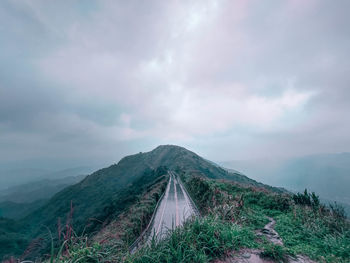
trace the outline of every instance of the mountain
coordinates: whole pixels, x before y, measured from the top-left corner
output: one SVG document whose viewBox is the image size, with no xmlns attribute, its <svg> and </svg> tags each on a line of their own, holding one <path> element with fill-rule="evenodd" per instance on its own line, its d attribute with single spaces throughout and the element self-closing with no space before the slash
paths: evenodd
<svg viewBox="0 0 350 263">
<path fill-rule="evenodd" d="M 95 170 L 91 167 L 73 167 L 75 168 L 63 169 L 65 170 L 54 171 L 46 169 L 29 168 L 7 169 L 0 169 L 0 190 L 5 190 L 15 186 L 37 181 L 45 179 L 58 179 L 72 176 L 85 175 L 89 174 Z"/>
<path fill-rule="evenodd" d="M 224 169 L 218 165 L 201 157 L 195 153 L 179 146 L 171 145 L 164 145 L 156 147 L 153 151 L 144 154 L 140 153 L 135 155 L 128 156 L 121 160 L 121 162 L 128 162 L 137 163 L 141 162 L 146 163 L 151 167 L 157 167 L 161 165 L 166 167 L 172 170 L 187 174 L 195 174 L 212 179 L 222 179 L 234 181 L 242 184 L 271 189 L 278 192 L 283 190 L 276 188 L 272 188 L 269 186 L 258 182 L 249 178 L 241 173 L 234 170 L 230 170 Z"/>
<path fill-rule="evenodd" d="M 47 174 L 42 177 L 44 179 L 48 178 L 51 179 L 60 179 L 62 178 L 75 176 L 86 175 L 92 173 L 95 169 L 95 168 L 87 166 L 82 166 L 78 167 L 75 167 L 57 171 Z"/>
<path fill-rule="evenodd" d="M 76 176 L 68 176 L 63 178 L 53 179 L 43 179 L 7 188 L 0 193 L 0 202 L 8 201 L 16 203 L 30 203 L 40 199 L 48 199 L 58 192 L 70 185 L 76 184 L 83 179 L 86 175 L 80 175 Z"/>
<path fill-rule="evenodd" d="M 97 231 L 111 219 L 121 213 L 134 202 L 137 194 L 143 191 L 142 189 L 154 181 L 158 180 L 161 175 L 160 170 L 168 169 L 177 171 L 183 175 L 197 175 L 205 178 L 230 180 L 242 184 L 269 189 L 281 193 L 280 189 L 271 187 L 257 182 L 239 173 L 228 171 L 206 160 L 194 153 L 182 147 L 170 145 L 163 145 L 149 152 L 127 156 L 120 160 L 118 164 L 114 164 L 109 167 L 99 170 L 89 175 L 80 182 L 64 189 L 56 194 L 44 205 L 21 220 L 21 233 L 26 233 L 29 239 L 44 239 L 46 243 L 41 245 L 45 248 L 48 246 L 47 231 L 43 226 L 47 226 L 53 234 L 57 233 L 58 219 L 64 224 L 68 214 L 68 220 L 74 222 L 73 227 L 77 234 L 82 232 L 89 233 Z M 2 243 L 6 243 L 5 239 Z"/>
<path fill-rule="evenodd" d="M 0 217 L 15 219 L 18 219 L 23 217 L 29 214 L 43 205 L 49 200 L 46 199 L 41 199 L 28 203 L 17 203 L 10 201 L 5 201 L 0 203 Z"/>
<path fill-rule="evenodd" d="M 6 189 L 0 192 L 0 216 L 8 218 L 18 219 L 27 215 L 31 212 L 39 208 L 46 202 L 55 194 L 68 186 L 75 184 L 82 180 L 85 176 L 82 175 L 78 176 L 70 176 L 62 178 L 56 179 L 44 179 L 15 186 Z"/>
<path fill-rule="evenodd" d="M 279 185 L 295 191 L 301 191 L 307 188 L 317 193 L 324 199 L 335 201 L 350 206 L 350 153 L 342 153 L 338 154 L 324 154 L 307 156 L 296 158 L 292 158 L 284 160 L 265 160 L 235 161 L 225 162 L 219 163 L 224 166 L 236 169 L 241 171 L 253 178 L 271 185 Z"/>
<path fill-rule="evenodd" d="M 40 178 L 45 175 L 50 173 L 51 171 L 44 169 L 22 168 L 18 168 L 20 169 L 1 169 L 0 172 L 0 190 L 1 190 L 20 184 L 26 183 Z"/>
</svg>

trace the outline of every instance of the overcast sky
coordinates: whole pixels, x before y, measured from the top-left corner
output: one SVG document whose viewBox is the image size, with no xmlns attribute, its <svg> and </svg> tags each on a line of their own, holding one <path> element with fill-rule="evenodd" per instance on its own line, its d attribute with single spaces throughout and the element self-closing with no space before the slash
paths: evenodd
<svg viewBox="0 0 350 263">
<path fill-rule="evenodd" d="M 350 151 L 350 48 L 350 0 L 325 1 L 307 0 L 271 1 L 224 0 L 210 1 L 93 1 L 1 0 L 0 5 L 0 165 L 24 163 L 35 167 L 49 163 L 63 168 L 82 165 L 117 162 L 122 156 L 141 151 L 148 151 L 160 144 L 176 144 L 184 146 L 211 160 L 226 160 L 305 155 Z"/>
</svg>

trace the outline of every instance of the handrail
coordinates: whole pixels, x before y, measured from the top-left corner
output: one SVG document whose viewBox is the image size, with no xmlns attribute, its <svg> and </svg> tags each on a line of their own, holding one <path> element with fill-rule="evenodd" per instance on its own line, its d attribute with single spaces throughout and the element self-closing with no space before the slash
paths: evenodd
<svg viewBox="0 0 350 263">
<path fill-rule="evenodd" d="M 143 239 L 146 234 L 149 230 L 150 227 L 154 220 L 155 215 L 162 200 L 168 187 L 168 184 L 171 182 L 170 178 L 169 176 L 169 181 L 167 185 L 167 187 L 160 197 L 157 203 L 155 208 L 154 209 L 152 216 L 147 226 L 140 235 L 129 247 L 129 249 L 130 253 L 134 253 L 136 248 L 138 248 L 138 246 Z"/>
<path fill-rule="evenodd" d="M 188 191 L 187 191 L 186 187 L 183 183 L 180 177 L 181 176 L 179 176 L 174 172 L 172 173 L 176 174 L 178 179 L 180 183 L 180 185 L 182 188 L 186 193 L 188 197 L 193 210 L 198 217 L 201 217 L 200 211 L 199 210 L 192 198 Z"/>
<path fill-rule="evenodd" d="M 134 253 L 146 236 L 147 238 L 151 227 L 154 222 L 154 219 L 160 204 L 163 199 L 166 192 L 171 181 L 171 178 L 172 174 L 176 176 L 179 180 L 180 188 L 184 191 L 187 196 L 189 200 L 189 203 L 196 216 L 201 217 L 201 215 L 195 203 L 188 192 L 180 177 L 176 173 L 172 171 L 168 171 L 169 176 L 169 180 L 166 188 L 159 199 L 154 210 L 151 218 L 147 226 L 143 232 L 140 235 L 129 247 L 129 249 L 130 253 Z"/>
</svg>

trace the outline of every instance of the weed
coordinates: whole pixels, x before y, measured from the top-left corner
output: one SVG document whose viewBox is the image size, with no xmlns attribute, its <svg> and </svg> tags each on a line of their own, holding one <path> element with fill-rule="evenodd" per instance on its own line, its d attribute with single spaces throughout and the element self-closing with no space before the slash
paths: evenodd
<svg viewBox="0 0 350 263">
<path fill-rule="evenodd" d="M 237 250 L 242 247 L 256 247 L 255 236 L 253 232 L 247 228 L 221 220 L 217 217 L 209 216 L 201 219 L 197 218 L 188 222 L 181 228 L 177 228 L 172 232 L 170 232 L 168 237 L 162 241 L 158 241 L 154 240 L 150 245 L 143 248 L 135 254 L 127 257 L 126 262 L 142 263 L 147 262 L 208 262 L 216 258 L 221 258 L 229 252 L 233 250 Z"/>
<path fill-rule="evenodd" d="M 287 256 L 288 252 L 285 248 L 280 245 L 269 244 L 264 248 L 264 252 L 263 250 L 260 255 L 264 258 L 272 259 L 273 260 L 277 262 L 287 262 Z"/>
</svg>

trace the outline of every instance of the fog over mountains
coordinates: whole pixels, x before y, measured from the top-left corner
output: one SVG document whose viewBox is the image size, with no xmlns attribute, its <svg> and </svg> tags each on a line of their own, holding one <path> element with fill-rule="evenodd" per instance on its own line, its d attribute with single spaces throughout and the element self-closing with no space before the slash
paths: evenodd
<svg viewBox="0 0 350 263">
<path fill-rule="evenodd" d="M 70 168 L 64 169 L 51 170 L 43 168 L 38 165 L 38 168 L 30 168 L 26 167 L 20 168 L 4 168 L 0 169 L 0 190 L 4 190 L 10 187 L 14 187 L 17 185 L 21 185 L 29 183 L 32 183 L 36 181 L 49 180 L 53 180 L 62 179 L 62 178 L 82 175 L 86 175 L 96 170 L 96 168 L 83 166 L 79 167 Z M 6 194 L 6 191 L 3 191 L 1 195 Z"/>
<path fill-rule="evenodd" d="M 306 188 L 316 192 L 324 199 L 335 201 L 348 205 L 350 208 L 350 153 L 341 153 L 337 154 L 327 154 L 311 155 L 302 157 L 285 159 L 263 159 L 240 161 L 232 161 L 220 162 L 223 166 L 234 169 L 244 173 L 250 177 L 265 183 L 276 186 L 282 186 L 288 189 L 296 191 L 301 191 Z"/>
</svg>

